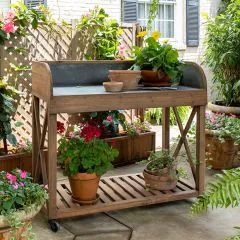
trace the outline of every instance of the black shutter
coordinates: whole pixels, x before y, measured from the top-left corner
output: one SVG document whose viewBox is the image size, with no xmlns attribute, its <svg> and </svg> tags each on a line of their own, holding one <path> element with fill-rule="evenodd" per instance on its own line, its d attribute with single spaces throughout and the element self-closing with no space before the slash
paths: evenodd
<svg viewBox="0 0 240 240">
<path fill-rule="evenodd" d="M 186 10 L 186 34 L 187 46 L 191 47 L 195 47 L 199 46 L 199 24 L 200 26 L 199 20 L 200 22 L 199 16 L 200 0 L 187 0 L 186 3 L 187 3 Z"/>
<path fill-rule="evenodd" d="M 136 0 L 123 0 L 122 13 L 122 18 L 123 22 L 130 23 L 138 22 L 137 21 L 137 12 L 138 14 L 137 9 L 138 9 L 137 7 L 138 1 Z"/>
<path fill-rule="evenodd" d="M 24 0 L 25 5 L 30 9 L 37 9 L 39 5 L 46 5 L 46 1 L 48 0 Z"/>
</svg>

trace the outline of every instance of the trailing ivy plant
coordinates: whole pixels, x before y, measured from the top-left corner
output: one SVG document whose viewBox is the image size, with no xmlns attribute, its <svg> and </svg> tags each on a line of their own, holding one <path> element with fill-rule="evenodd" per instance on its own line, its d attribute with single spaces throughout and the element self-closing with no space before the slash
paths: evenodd
<svg viewBox="0 0 240 240">
<path fill-rule="evenodd" d="M 156 17 L 158 12 L 159 0 L 151 0 L 148 19 L 147 25 L 147 29 L 150 31 L 152 30 L 152 26 L 154 21 Z"/>
<path fill-rule="evenodd" d="M 240 0 L 235 0 L 230 3 L 225 11 L 214 19 L 208 18 L 207 24 L 206 26 L 207 30 L 206 37 L 206 49 L 204 57 L 205 58 L 205 62 L 211 69 L 213 73 L 213 90 L 217 90 L 218 95 L 216 100 L 219 100 L 218 104 L 229 106 L 240 106 L 240 64 L 239 66 L 240 58 L 240 20 L 240 13 L 239 8 L 240 4 Z"/>
</svg>

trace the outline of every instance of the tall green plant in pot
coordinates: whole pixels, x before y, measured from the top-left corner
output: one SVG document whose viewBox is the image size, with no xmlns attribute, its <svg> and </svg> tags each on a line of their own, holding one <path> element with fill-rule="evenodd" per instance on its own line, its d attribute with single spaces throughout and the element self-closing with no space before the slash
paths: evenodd
<svg viewBox="0 0 240 240">
<path fill-rule="evenodd" d="M 215 111 L 229 113 L 240 114 L 240 40 L 240 21 L 239 23 L 240 15 L 239 7 L 240 5 L 240 0 L 235 0 L 229 4 L 224 12 L 212 19 L 209 16 L 207 23 L 206 46 L 205 59 L 205 63 L 209 66 L 213 73 L 213 91 L 217 90 L 215 105 L 210 104 L 210 108 Z M 232 108 L 225 108 L 227 107 L 234 107 Z"/>
<path fill-rule="evenodd" d="M 88 134 L 85 135 L 85 138 L 80 138 L 82 137 L 76 135 L 71 138 L 61 138 L 59 142 L 59 152 L 58 163 L 65 168 L 64 174 L 68 176 L 72 192 L 72 201 L 82 204 L 91 204 L 95 203 L 98 199 L 97 192 L 100 176 L 113 167 L 111 163 L 118 155 L 118 151 L 109 146 L 107 143 L 102 140 L 97 138 L 98 134 L 97 128 L 93 127 L 94 128 L 89 128 Z"/>
</svg>

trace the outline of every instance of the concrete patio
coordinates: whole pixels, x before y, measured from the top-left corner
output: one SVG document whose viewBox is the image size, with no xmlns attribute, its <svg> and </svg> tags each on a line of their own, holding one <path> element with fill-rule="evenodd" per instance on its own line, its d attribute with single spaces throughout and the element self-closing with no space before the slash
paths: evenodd
<svg viewBox="0 0 240 240">
<path fill-rule="evenodd" d="M 116 211 L 105 214 L 105 213 L 71 219 L 67 219 L 60 222 L 61 228 L 57 233 L 53 233 L 49 228 L 46 217 L 41 212 L 34 221 L 33 226 L 34 231 L 38 240 L 74 240 L 129 240 L 127 239 L 136 240 L 221 240 L 236 233 L 234 227 L 239 225 L 239 216 L 240 208 L 230 209 L 220 209 L 209 212 L 200 216 L 190 216 L 189 211 L 193 200 L 188 200 L 137 208 L 133 208 L 125 210 Z M 137 164 L 112 170 L 108 175 L 118 175 L 132 173 L 137 171 L 141 172 L 144 166 Z M 158 127 L 154 127 L 157 133 L 157 139 L 156 147 L 158 148 L 161 144 L 161 129 Z M 213 178 L 214 171 L 206 169 L 207 181 Z M 175 128 L 172 128 L 171 137 L 177 136 L 178 132 Z"/>
</svg>

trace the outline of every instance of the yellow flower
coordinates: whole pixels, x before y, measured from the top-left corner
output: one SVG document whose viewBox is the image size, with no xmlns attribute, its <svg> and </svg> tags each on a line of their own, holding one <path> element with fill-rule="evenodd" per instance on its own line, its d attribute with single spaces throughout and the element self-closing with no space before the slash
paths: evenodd
<svg viewBox="0 0 240 240">
<path fill-rule="evenodd" d="M 169 43 L 169 39 L 165 39 L 163 42 L 163 44 L 168 44 Z"/>
<path fill-rule="evenodd" d="M 139 38 L 143 38 L 147 33 L 147 31 L 143 31 L 139 32 L 140 33 L 136 36 Z"/>
<path fill-rule="evenodd" d="M 151 36 L 157 41 L 160 37 L 161 36 L 160 32 L 156 31 L 152 33 Z"/>
</svg>

